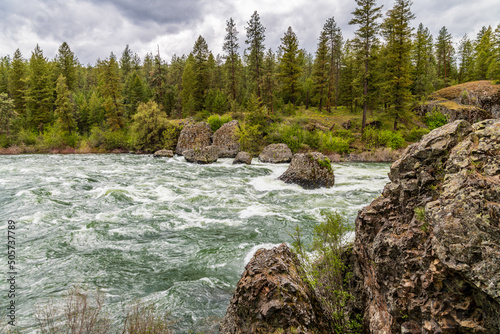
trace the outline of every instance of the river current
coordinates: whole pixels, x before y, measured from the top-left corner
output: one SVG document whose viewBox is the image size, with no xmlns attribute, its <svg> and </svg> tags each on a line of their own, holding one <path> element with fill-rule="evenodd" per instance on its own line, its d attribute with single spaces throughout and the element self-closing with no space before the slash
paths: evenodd
<svg viewBox="0 0 500 334">
<path fill-rule="evenodd" d="M 355 163 L 333 164 L 336 185 L 329 189 L 305 190 L 295 185 L 288 185 L 276 179 L 288 168 L 287 164 L 276 165 L 260 163 L 255 158 L 252 165 L 232 165 L 231 159 L 222 159 L 211 165 L 188 164 L 181 156 L 170 159 L 156 159 L 145 155 L 108 154 L 104 155 L 34 155 L 0 156 L 0 226 L 1 244 L 6 244 L 8 220 L 16 221 L 16 304 L 17 329 L 24 333 L 35 332 L 35 308 L 50 302 L 63 305 L 65 293 L 76 285 L 91 291 L 99 289 L 105 294 L 107 311 L 115 321 L 123 312 L 123 306 L 135 301 L 153 302 L 161 308 L 169 309 L 175 322 L 174 333 L 210 332 L 223 316 L 245 265 L 257 249 L 276 246 L 283 242 L 291 243 L 290 233 L 299 224 L 307 240 L 311 240 L 313 227 L 322 219 L 321 210 L 337 210 L 347 216 L 352 225 L 359 210 L 379 196 L 388 179 L 389 163 Z M 1 323 L 5 324 L 8 285 L 3 278 L 0 288 Z M 7 275 L 7 255 L 4 246 L 0 258 L 2 276 Z"/>
</svg>

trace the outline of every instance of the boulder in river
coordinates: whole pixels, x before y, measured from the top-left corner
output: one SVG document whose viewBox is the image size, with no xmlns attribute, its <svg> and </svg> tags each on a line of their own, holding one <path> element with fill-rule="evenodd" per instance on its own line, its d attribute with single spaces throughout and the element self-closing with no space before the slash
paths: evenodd
<svg viewBox="0 0 500 334">
<path fill-rule="evenodd" d="M 200 164 L 208 164 L 216 162 L 218 159 L 219 149 L 215 146 L 206 146 L 206 147 L 190 149 L 184 151 L 184 158 L 189 162 Z"/>
<path fill-rule="evenodd" d="M 176 154 L 183 155 L 185 150 L 197 148 L 202 148 L 211 145 L 212 141 L 212 136 L 213 132 L 210 127 L 209 123 L 200 122 L 196 123 L 192 122 L 188 122 L 183 128 L 181 132 L 177 143 L 176 150 Z"/>
<path fill-rule="evenodd" d="M 238 153 L 233 161 L 233 164 L 245 164 L 250 165 L 252 161 L 252 156 L 250 153 L 242 151 L 238 152 Z"/>
<path fill-rule="evenodd" d="M 259 161 L 266 163 L 288 163 L 292 160 L 293 154 L 289 147 L 285 144 L 281 143 L 279 144 L 271 144 L 265 147 L 259 156 Z"/>
<path fill-rule="evenodd" d="M 311 153 L 299 153 L 294 155 L 289 167 L 278 179 L 282 180 L 286 183 L 290 183 L 297 184 L 306 189 L 312 189 L 324 187 L 333 187 L 335 179 L 333 170 L 329 158 L 318 152 L 313 152 Z"/>
<path fill-rule="evenodd" d="M 174 155 L 173 151 L 171 150 L 159 150 L 155 152 L 154 151 L 153 157 L 157 158 L 162 157 L 172 158 Z"/>
<path fill-rule="evenodd" d="M 290 251 L 285 243 L 270 250 L 260 249 L 246 266 L 220 327 L 220 334 L 287 333 L 331 333 L 324 320 L 323 312 L 312 287 L 302 279 L 304 273 L 295 254 Z"/>
<path fill-rule="evenodd" d="M 233 158 L 237 155 L 240 150 L 240 145 L 236 137 L 236 131 L 239 126 L 238 120 L 234 120 L 224 124 L 213 134 L 213 145 L 219 147 L 219 158 Z"/>
</svg>

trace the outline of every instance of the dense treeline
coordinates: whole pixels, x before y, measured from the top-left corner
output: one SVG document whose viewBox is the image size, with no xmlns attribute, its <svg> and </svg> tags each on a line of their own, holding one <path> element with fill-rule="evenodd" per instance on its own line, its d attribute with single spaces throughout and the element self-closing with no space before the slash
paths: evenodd
<svg viewBox="0 0 500 334">
<path fill-rule="evenodd" d="M 39 135 L 63 136 L 67 145 L 73 146 L 85 136 L 97 145 L 104 140 L 120 142 L 120 138 L 133 137 L 140 142 L 141 133 L 152 128 L 161 135 L 168 130 L 168 119 L 196 116 L 203 119 L 212 114 L 257 110 L 264 114 L 292 114 L 296 106 L 313 107 L 326 113 L 345 105 L 352 113 L 362 109 L 362 132 L 365 127 L 367 111 L 384 112 L 392 118 L 394 131 L 406 119 L 412 102 L 424 99 L 435 90 L 462 82 L 485 79 L 500 80 L 500 24 L 495 28 L 483 26 L 475 38 L 465 35 L 456 46 L 451 35 L 444 26 L 435 38 L 421 23 L 417 29 L 412 28 L 413 15 L 410 0 L 396 0 L 394 6 L 384 14 L 374 0 L 356 0 L 357 7 L 349 24 L 357 27 L 354 39 L 344 40 L 341 29 L 333 17 L 328 19 L 319 35 L 314 55 L 300 48 L 298 37 L 290 26 L 286 31 L 276 52 L 265 47 L 265 30 L 256 11 L 245 25 L 246 39 L 239 42 L 237 25 L 232 18 L 228 19 L 222 55 L 214 55 L 202 36 L 197 37 L 190 55 L 174 56 L 168 61 L 162 58 L 160 52 L 149 53 L 141 57 L 126 46 L 120 57 L 112 53 L 92 66 L 83 66 L 66 42 L 61 45 L 55 58 L 49 59 L 37 44 L 29 59 L 24 58 L 18 48 L 12 56 L 3 56 L 0 63 L 0 147 L 22 143 L 28 145 Z M 159 128 L 147 123 L 162 123 Z"/>
</svg>

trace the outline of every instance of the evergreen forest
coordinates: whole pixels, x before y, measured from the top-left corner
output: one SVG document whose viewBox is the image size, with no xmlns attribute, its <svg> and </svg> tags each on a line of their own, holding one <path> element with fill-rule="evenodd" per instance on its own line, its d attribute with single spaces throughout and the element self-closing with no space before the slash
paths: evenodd
<svg viewBox="0 0 500 334">
<path fill-rule="evenodd" d="M 345 39 L 334 17 L 328 18 L 318 36 L 316 49 L 313 54 L 303 49 L 292 27 L 284 28 L 281 44 L 274 50 L 266 46 L 266 30 L 257 11 L 243 24 L 228 18 L 222 53 L 214 56 L 203 36 L 198 36 L 189 55 L 175 55 L 170 59 L 163 59 L 159 50 L 139 56 L 127 45 L 122 52 L 97 59 L 94 65 L 82 65 L 67 43 L 63 42 L 52 59 L 37 44 L 30 55 L 22 55 L 18 48 L 12 55 L 3 55 L 0 62 L 0 149 L 16 147 L 23 152 L 90 152 L 133 151 L 151 152 L 163 148 L 173 148 L 185 118 L 209 122 L 215 131 L 222 123 L 234 119 L 240 120 L 239 139 L 243 149 L 256 154 L 264 145 L 275 142 L 286 142 L 294 152 L 313 149 L 327 152 L 346 153 L 360 147 L 364 149 L 377 146 L 399 148 L 415 140 L 440 123 L 440 116 L 421 117 L 412 112 L 415 106 L 424 101 L 436 90 L 461 83 L 480 80 L 500 81 L 500 25 L 484 27 L 474 36 L 462 36 L 458 44 L 444 25 L 435 36 L 422 23 L 414 29 L 416 19 L 409 0 L 396 0 L 392 8 L 385 10 L 373 0 L 357 0 L 350 22 L 356 30 L 353 39 Z M 239 29 L 245 33 L 245 41 L 238 39 Z M 317 126 L 311 126 L 311 119 L 319 120 Z M 350 126 L 340 126 L 348 120 Z"/>
</svg>

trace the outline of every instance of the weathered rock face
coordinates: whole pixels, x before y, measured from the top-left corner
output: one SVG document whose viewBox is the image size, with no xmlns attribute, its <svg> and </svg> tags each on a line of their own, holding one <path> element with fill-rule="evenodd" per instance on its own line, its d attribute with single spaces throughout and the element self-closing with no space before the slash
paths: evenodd
<svg viewBox="0 0 500 334">
<path fill-rule="evenodd" d="M 324 322 L 322 311 L 311 287 L 303 281 L 301 277 L 302 273 L 298 260 L 284 243 L 280 246 L 269 250 L 262 249 L 258 251 L 247 265 L 237 286 L 225 316 L 220 326 L 220 333 L 225 334 L 250 333 L 332 333 Z"/>
<path fill-rule="evenodd" d="M 233 164 L 245 164 L 250 165 L 252 161 L 252 155 L 247 152 L 244 152 L 242 151 L 238 153 L 233 161 Z"/>
<path fill-rule="evenodd" d="M 259 156 L 259 161 L 267 163 L 287 163 L 292 160 L 293 154 L 289 147 L 285 144 L 273 144 L 266 146 Z"/>
<path fill-rule="evenodd" d="M 211 145 L 213 132 L 212 131 L 209 124 L 203 122 L 193 123 L 192 122 L 186 124 L 182 130 L 179 137 L 177 144 L 175 153 L 179 155 L 183 155 L 184 151 L 190 149 L 206 147 Z"/>
<path fill-rule="evenodd" d="M 219 158 L 233 158 L 237 155 L 240 150 L 240 145 L 236 137 L 236 131 L 240 125 L 236 119 L 232 121 L 224 124 L 214 133 L 213 138 L 213 145 L 219 147 Z"/>
<path fill-rule="evenodd" d="M 157 150 L 159 151 L 154 152 L 153 157 L 157 158 L 161 157 L 165 157 L 172 158 L 174 154 L 172 150 Z"/>
<path fill-rule="evenodd" d="M 190 149 L 184 151 L 184 158 L 189 162 L 200 164 L 208 164 L 216 162 L 218 159 L 219 151 L 218 147 L 214 146 L 206 146 L 206 147 Z"/>
<path fill-rule="evenodd" d="M 328 188 L 333 186 L 335 181 L 333 170 L 329 159 L 321 153 L 314 152 L 312 153 L 303 153 L 295 154 L 288 169 L 278 178 L 286 183 L 290 183 L 297 184 L 306 189 L 312 189 L 324 187 Z"/>
<path fill-rule="evenodd" d="M 471 125 L 465 121 L 457 121 L 435 130 L 423 137 L 421 141 L 408 147 L 400 159 L 392 165 L 390 175 L 391 182 L 385 188 L 381 196 L 360 212 L 356 221 L 356 235 L 354 247 L 354 281 L 358 281 L 357 298 L 364 306 L 364 319 L 367 330 L 372 333 L 500 333 L 500 120 L 489 120 Z"/>
<path fill-rule="evenodd" d="M 469 122 L 476 122 L 493 118 L 500 119 L 500 85 L 495 85 L 488 81 L 475 81 L 453 86 L 442 89 L 432 94 L 431 101 L 417 108 L 421 115 L 436 110 L 446 115 L 450 123 L 456 120 L 466 120 Z"/>
</svg>

